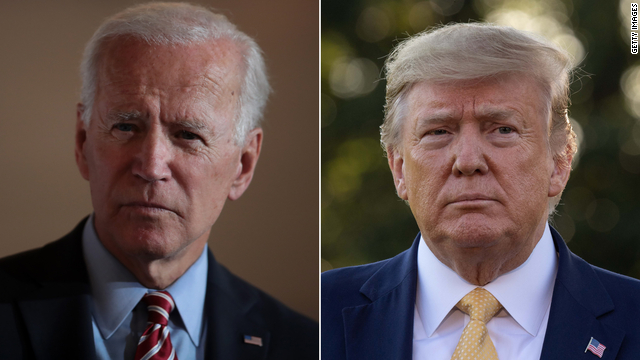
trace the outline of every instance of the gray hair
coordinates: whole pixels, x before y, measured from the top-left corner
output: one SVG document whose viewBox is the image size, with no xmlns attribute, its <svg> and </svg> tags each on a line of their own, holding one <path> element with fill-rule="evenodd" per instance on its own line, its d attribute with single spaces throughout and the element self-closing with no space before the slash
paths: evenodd
<svg viewBox="0 0 640 360">
<path fill-rule="evenodd" d="M 81 100 L 84 106 L 82 119 L 87 126 L 90 121 L 92 108 L 95 100 L 99 65 L 103 54 L 102 48 L 107 41 L 122 36 L 134 37 L 149 44 L 169 46 L 194 44 L 224 38 L 229 39 L 238 45 L 243 56 L 245 72 L 238 99 L 234 138 L 237 144 L 244 144 L 245 138 L 249 131 L 260 126 L 265 105 L 271 89 L 268 82 L 264 60 L 260 49 L 253 39 L 237 29 L 224 15 L 214 13 L 203 7 L 184 3 L 149 3 L 131 7 L 107 19 L 97 30 L 86 46 L 81 64 L 81 73 L 82 81 Z"/>
<path fill-rule="evenodd" d="M 471 23 L 467 24 L 453 24 L 434 28 L 416 35 L 400 43 L 393 51 L 387 60 L 385 66 L 387 83 L 386 90 L 385 119 L 381 129 L 381 143 L 386 152 L 395 151 L 401 147 L 400 138 L 404 118 L 406 114 L 406 101 L 407 95 L 414 84 L 424 81 L 440 84 L 469 80 L 483 80 L 507 74 L 520 74 L 532 76 L 541 86 L 549 109 L 548 144 L 556 164 L 563 167 L 571 167 L 571 159 L 577 150 L 576 137 L 568 117 L 570 79 L 573 67 L 568 53 L 549 41 L 533 34 L 507 27 L 488 24 Z M 549 200 L 549 213 L 551 214 L 560 200 L 561 193 Z"/>
</svg>

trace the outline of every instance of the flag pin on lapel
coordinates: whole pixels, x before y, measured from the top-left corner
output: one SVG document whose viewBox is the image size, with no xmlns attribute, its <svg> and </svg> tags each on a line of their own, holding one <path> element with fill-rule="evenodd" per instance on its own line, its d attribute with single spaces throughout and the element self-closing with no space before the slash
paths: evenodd
<svg viewBox="0 0 640 360">
<path fill-rule="evenodd" d="M 586 349 L 585 348 L 585 352 L 586 354 L 587 350 L 591 352 L 600 358 L 602 358 L 603 353 L 606 348 L 606 346 L 605 346 L 592 337 L 591 338 L 591 339 Z"/>
<path fill-rule="evenodd" d="M 244 335 L 244 343 L 249 344 L 250 344 L 262 347 L 262 345 L 263 347 L 262 338 L 254 336 Z"/>
</svg>

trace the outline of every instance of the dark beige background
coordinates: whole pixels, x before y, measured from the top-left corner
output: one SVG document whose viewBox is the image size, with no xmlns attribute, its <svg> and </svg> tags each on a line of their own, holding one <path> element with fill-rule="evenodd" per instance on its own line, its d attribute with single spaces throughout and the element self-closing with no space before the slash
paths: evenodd
<svg viewBox="0 0 640 360">
<path fill-rule="evenodd" d="M 318 320 L 318 233 L 319 229 L 318 196 L 318 3 L 313 1 L 283 0 L 220 0 L 216 1 L 191 1 L 216 8 L 228 16 L 242 31 L 255 38 L 264 51 L 274 92 L 267 106 L 264 146 L 253 182 L 246 193 L 238 201 L 228 202 L 213 229 L 209 244 L 218 260 L 240 276 L 310 317 Z M 79 99 L 80 82 L 78 68 L 83 47 L 103 19 L 138 1 L 0 1 L 0 257 L 43 245 L 68 233 L 80 219 L 92 211 L 87 182 L 82 179 L 76 167 L 73 153 L 75 106 Z"/>
</svg>

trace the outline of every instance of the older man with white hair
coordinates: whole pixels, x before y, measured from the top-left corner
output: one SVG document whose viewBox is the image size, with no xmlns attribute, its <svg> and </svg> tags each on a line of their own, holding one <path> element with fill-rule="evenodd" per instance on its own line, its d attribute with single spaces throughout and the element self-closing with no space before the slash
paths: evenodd
<svg viewBox="0 0 640 360">
<path fill-rule="evenodd" d="M 249 186 L 260 152 L 263 134 L 259 123 L 270 89 L 261 52 L 256 43 L 222 16 L 198 6 L 176 3 L 153 3 L 130 8 L 105 21 L 87 45 L 81 67 L 83 81 L 82 102 L 78 104 L 75 140 L 76 162 L 83 177 L 89 181 L 94 212 L 63 238 L 44 247 L 0 260 L 0 279 L 5 297 L 0 305 L 0 354 L 2 358 L 157 359 L 316 359 L 318 352 L 318 325 L 226 271 L 207 250 L 207 238 L 227 199 L 237 200 Z"/>
<path fill-rule="evenodd" d="M 532 34 L 505 27 L 483 24 L 452 24 L 421 33 L 399 44 L 386 62 L 387 91 L 385 119 L 380 131 L 398 196 L 409 204 L 420 231 L 411 248 L 393 258 L 368 265 L 328 271 L 322 276 L 322 359 L 520 359 L 588 359 L 596 356 L 608 359 L 636 359 L 640 353 L 640 282 L 590 265 L 570 252 L 559 234 L 547 223 L 568 180 L 577 143 L 567 116 L 571 67 L 569 55 L 555 45 Z"/>
</svg>

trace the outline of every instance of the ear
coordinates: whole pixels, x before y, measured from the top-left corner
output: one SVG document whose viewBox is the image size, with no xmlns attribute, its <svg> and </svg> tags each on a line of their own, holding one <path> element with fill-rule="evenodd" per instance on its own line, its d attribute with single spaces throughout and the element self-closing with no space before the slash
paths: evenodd
<svg viewBox="0 0 640 360">
<path fill-rule="evenodd" d="M 233 182 L 228 197 L 231 200 L 236 200 L 241 196 L 248 187 L 252 179 L 259 156 L 261 149 L 262 140 L 263 136 L 263 132 L 261 128 L 256 128 L 250 132 L 241 151 L 240 160 L 236 177 Z"/>
<path fill-rule="evenodd" d="M 87 130 L 85 124 L 82 120 L 82 115 L 84 111 L 84 107 L 81 103 L 77 103 L 77 118 L 76 122 L 75 145 L 75 157 L 77 165 L 82 176 L 85 180 L 89 180 L 89 171 L 84 149 L 86 143 L 87 135 Z"/>
<path fill-rule="evenodd" d="M 397 191 L 397 195 L 404 200 L 408 200 L 404 174 L 404 160 L 401 154 L 397 150 L 393 150 L 391 147 L 387 147 L 387 151 L 388 163 L 392 173 L 394 179 L 394 183 Z"/>
<path fill-rule="evenodd" d="M 553 171 L 551 175 L 549 188 L 548 197 L 553 197 L 561 193 L 565 188 L 569 178 L 571 169 L 572 157 L 571 155 L 566 155 L 565 159 L 553 159 L 554 167 Z"/>
</svg>

